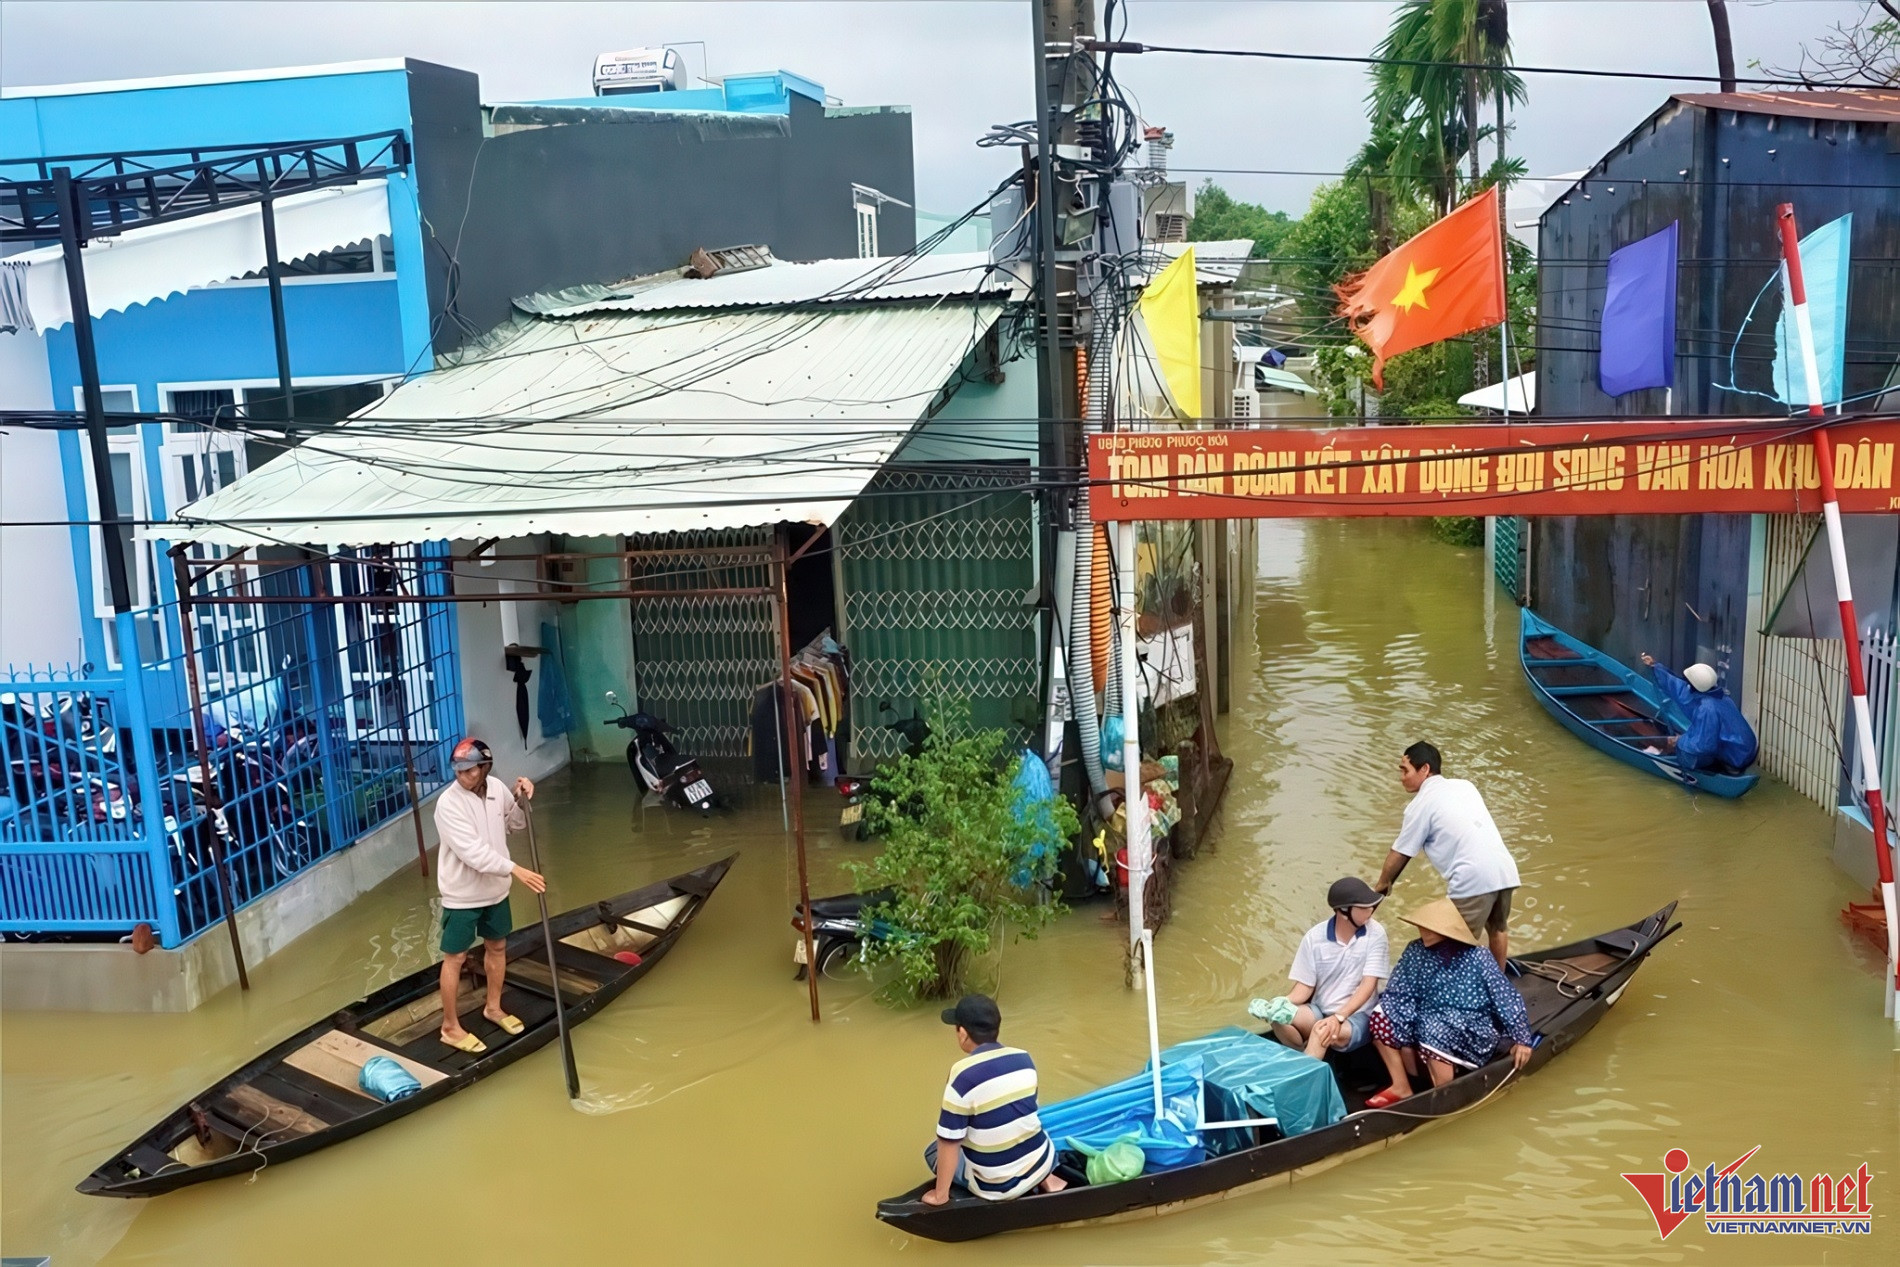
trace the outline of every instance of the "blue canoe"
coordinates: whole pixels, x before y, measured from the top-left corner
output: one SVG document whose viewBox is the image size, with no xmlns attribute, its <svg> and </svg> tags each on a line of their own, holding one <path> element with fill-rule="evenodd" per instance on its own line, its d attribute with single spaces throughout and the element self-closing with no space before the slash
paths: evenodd
<svg viewBox="0 0 1900 1267">
<path fill-rule="evenodd" d="M 1645 750 L 1660 748 L 1659 740 L 1680 736 L 1688 726 L 1681 708 L 1646 676 L 1550 625 L 1525 608 L 1521 615 L 1520 661 L 1535 696 L 1562 725 L 1594 748 L 1640 770 L 1690 788 L 1729 798 L 1739 797 L 1757 784 L 1759 775 L 1684 770 L 1673 756 Z"/>
</svg>

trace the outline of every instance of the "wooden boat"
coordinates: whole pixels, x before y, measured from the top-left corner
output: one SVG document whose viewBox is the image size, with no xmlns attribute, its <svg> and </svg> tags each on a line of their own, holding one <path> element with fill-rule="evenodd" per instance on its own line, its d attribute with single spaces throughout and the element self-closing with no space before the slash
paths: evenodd
<svg viewBox="0 0 1900 1267">
<path fill-rule="evenodd" d="M 1521 661 L 1534 695 L 1561 724 L 1595 749 L 1646 772 L 1687 787 L 1727 798 L 1739 797 L 1756 785 L 1759 775 L 1683 769 L 1674 756 L 1659 751 L 1662 740 L 1681 736 L 1689 722 L 1679 705 L 1658 689 L 1650 678 L 1552 626 L 1525 608 L 1521 616 Z"/>
<path fill-rule="evenodd" d="M 1512 1075 L 1507 1056 L 1463 1074 L 1444 1087 L 1424 1090 L 1388 1109 L 1366 1109 L 1365 1100 L 1387 1082 L 1376 1052 L 1369 1046 L 1332 1060 L 1348 1112 L 1338 1123 L 1303 1134 L 1267 1140 L 1181 1168 L 1146 1174 L 1126 1182 L 1091 1187 L 1080 1169 L 1066 1162 L 1059 1171 L 1071 1186 L 1058 1193 L 1036 1193 L 1010 1201 L 990 1202 L 953 1187 L 950 1202 L 934 1207 L 920 1201 L 931 1181 L 878 1205 L 877 1218 L 908 1233 L 939 1241 L 965 1241 L 1007 1231 L 1152 1217 L 1251 1191 L 1279 1187 L 1370 1150 L 1379 1149 L 1427 1123 L 1451 1117 L 1488 1101 Z M 1525 971 L 1514 979 L 1524 995 L 1533 1032 L 1540 1038 L 1522 1077 L 1536 1073 L 1585 1035 L 1618 999 L 1653 948 L 1681 926 L 1670 923 L 1674 902 L 1637 923 L 1591 938 L 1514 959 Z"/>
<path fill-rule="evenodd" d="M 194 1097 L 97 1169 L 77 1186 L 80 1193 L 126 1197 L 152 1196 L 211 1179 L 252 1173 L 348 1139 L 421 1110 L 544 1047 L 557 1036 L 554 999 L 540 922 L 509 936 L 502 1007 L 525 1023 L 525 1032 L 512 1038 L 482 1015 L 484 985 L 480 954 L 468 957 L 473 979 L 464 981 L 458 1007 L 462 1025 L 488 1045 L 485 1054 L 453 1050 L 440 1041 L 439 967 L 433 965 L 399 980 L 285 1040 Z M 735 860 L 730 858 L 552 918 L 561 991 L 569 1026 L 587 1019 L 649 973 L 689 928 Z M 423 1085 L 417 1093 L 386 1104 L 358 1087 L 363 1063 L 378 1054 L 396 1060 Z M 637 964 L 612 957 L 626 951 L 638 956 Z"/>
</svg>

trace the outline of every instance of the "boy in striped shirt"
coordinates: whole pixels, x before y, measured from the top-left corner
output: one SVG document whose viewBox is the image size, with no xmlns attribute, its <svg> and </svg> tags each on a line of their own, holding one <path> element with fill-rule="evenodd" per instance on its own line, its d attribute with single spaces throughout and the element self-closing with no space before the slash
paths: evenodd
<svg viewBox="0 0 1900 1267">
<path fill-rule="evenodd" d="M 1038 1188 L 1053 1193 L 1067 1186 L 1053 1171 L 1057 1157 L 1052 1143 L 1040 1125 L 1037 1101 L 1037 1073 L 1028 1053 L 999 1044 L 1001 1012 L 989 996 L 967 995 L 940 1015 L 944 1023 L 955 1026 L 957 1042 L 966 1057 L 953 1066 L 943 1099 L 936 1140 L 926 1149 L 925 1159 L 936 1175 L 936 1185 L 921 1198 L 928 1205 L 945 1205 L 954 1182 L 986 1200 L 1010 1200 Z"/>
</svg>

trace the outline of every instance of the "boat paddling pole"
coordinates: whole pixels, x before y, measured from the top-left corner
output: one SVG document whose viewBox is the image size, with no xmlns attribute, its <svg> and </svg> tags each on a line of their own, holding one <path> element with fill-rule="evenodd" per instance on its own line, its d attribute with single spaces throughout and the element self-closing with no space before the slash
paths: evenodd
<svg viewBox="0 0 1900 1267">
<path fill-rule="evenodd" d="M 545 875 L 538 852 L 531 798 L 523 800 L 532 869 L 544 877 L 544 888 L 537 896 L 547 964 L 554 1001 L 554 1009 L 564 1068 L 567 1093 L 570 1100 L 580 1099 L 580 1084 L 562 997 L 545 888 Z"/>
</svg>

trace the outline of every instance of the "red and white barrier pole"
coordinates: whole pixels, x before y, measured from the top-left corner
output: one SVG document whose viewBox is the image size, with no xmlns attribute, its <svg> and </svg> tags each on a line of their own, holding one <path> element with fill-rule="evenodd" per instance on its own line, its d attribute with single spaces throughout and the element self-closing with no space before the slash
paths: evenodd
<svg viewBox="0 0 1900 1267">
<path fill-rule="evenodd" d="M 1896 984 L 1900 982 L 1900 920 L 1896 916 L 1895 878 L 1871 719 L 1859 632 L 1845 553 L 1832 444 L 1828 430 L 1824 426 L 1813 431 L 1827 537 L 1839 607 L 1868 814 L 1872 829 L 1881 897 L 1885 918 L 1888 958 L 1885 997 L 1887 1015 L 1896 1019 Z M 1799 255 L 1797 231 L 1793 205 L 1779 204 L 1777 216 L 1783 255 L 1786 296 L 1798 336 L 1811 417 L 1822 417 L 1821 387 L 1811 319 Z"/>
</svg>

